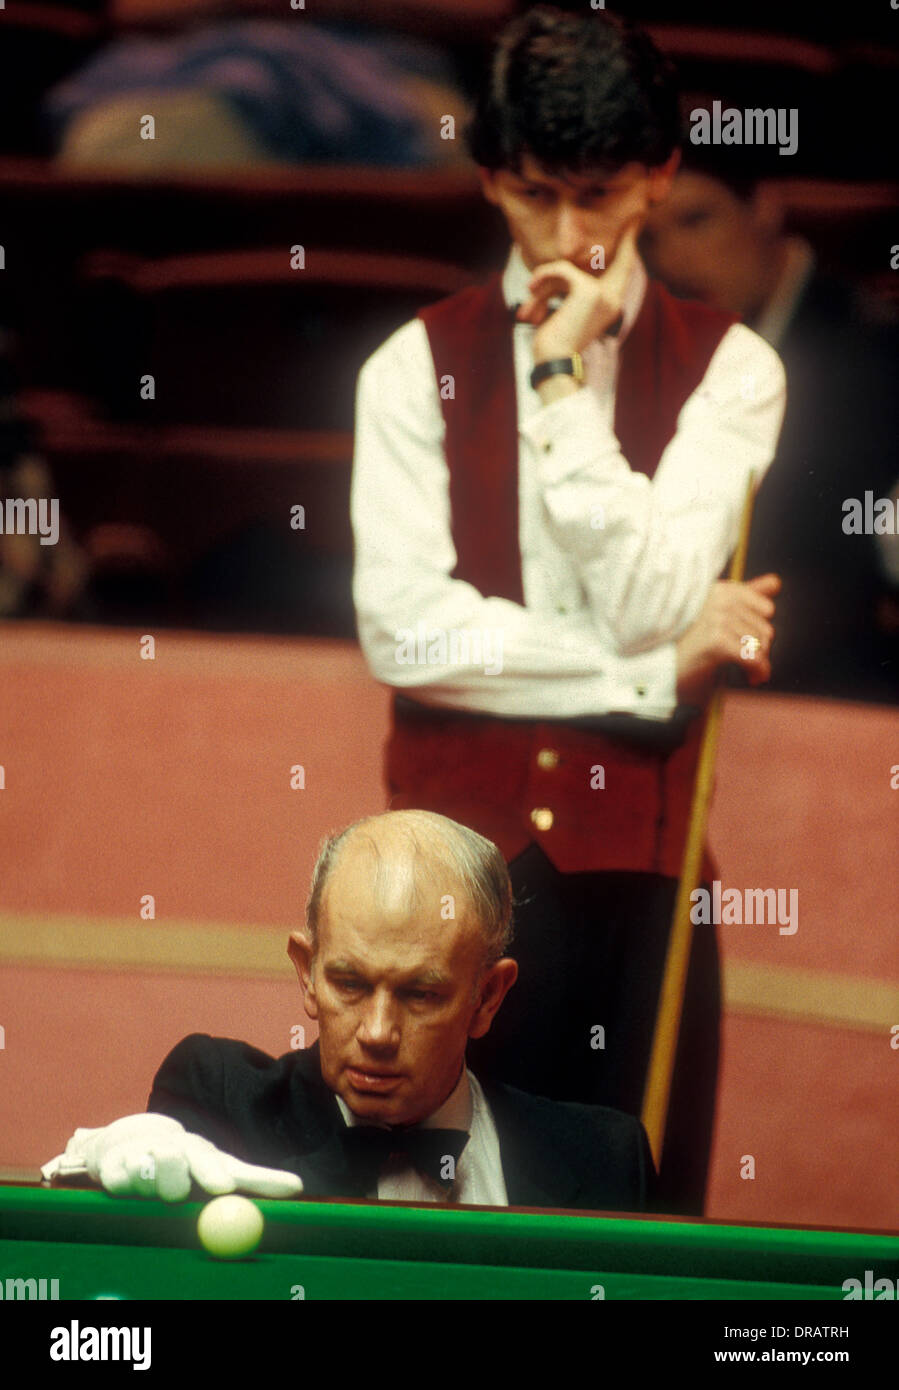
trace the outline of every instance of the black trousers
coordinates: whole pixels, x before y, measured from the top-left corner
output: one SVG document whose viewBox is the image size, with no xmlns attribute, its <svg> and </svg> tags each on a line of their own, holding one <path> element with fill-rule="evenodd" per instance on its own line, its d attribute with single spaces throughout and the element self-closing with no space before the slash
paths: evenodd
<svg viewBox="0 0 899 1390">
<path fill-rule="evenodd" d="M 560 873 L 535 844 L 509 865 L 515 896 L 515 933 L 510 953 L 519 963 L 519 976 L 485 1038 L 469 1042 L 468 1057 L 472 1071 L 551 1098 L 611 1106 L 639 1117 L 677 885 L 676 881 L 657 874 L 611 873 Z M 720 1012 L 720 973 L 715 926 L 695 926 L 659 1182 L 658 1211 L 701 1216 L 703 1209 L 717 1088 Z"/>
</svg>

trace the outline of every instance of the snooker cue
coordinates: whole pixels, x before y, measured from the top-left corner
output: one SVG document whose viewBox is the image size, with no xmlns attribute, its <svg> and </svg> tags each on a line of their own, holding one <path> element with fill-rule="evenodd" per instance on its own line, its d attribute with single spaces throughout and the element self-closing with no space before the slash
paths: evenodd
<svg viewBox="0 0 899 1390">
<path fill-rule="evenodd" d="M 691 893 L 699 884 L 708 813 L 712 795 L 723 694 L 722 676 L 719 672 L 706 712 L 681 873 L 671 926 L 641 1114 L 656 1168 L 660 1170 L 674 1065 L 681 1021 L 693 930 L 691 918 Z M 755 490 L 755 473 L 750 472 L 738 537 L 728 574 L 729 581 L 743 581 Z"/>
</svg>

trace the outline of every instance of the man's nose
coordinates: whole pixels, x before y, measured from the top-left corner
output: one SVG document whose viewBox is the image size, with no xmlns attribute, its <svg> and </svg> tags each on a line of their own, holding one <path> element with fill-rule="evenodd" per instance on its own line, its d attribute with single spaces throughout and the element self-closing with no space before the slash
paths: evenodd
<svg viewBox="0 0 899 1390">
<path fill-rule="evenodd" d="M 399 1028 L 395 1003 L 388 992 L 375 991 L 366 1003 L 358 1029 L 359 1042 L 378 1048 L 388 1048 L 397 1046 L 399 1041 Z"/>
<path fill-rule="evenodd" d="M 582 210 L 571 204 L 562 204 L 557 215 L 556 240 L 560 259 L 571 260 L 580 260 L 588 253 L 590 248 L 584 223 Z"/>
</svg>

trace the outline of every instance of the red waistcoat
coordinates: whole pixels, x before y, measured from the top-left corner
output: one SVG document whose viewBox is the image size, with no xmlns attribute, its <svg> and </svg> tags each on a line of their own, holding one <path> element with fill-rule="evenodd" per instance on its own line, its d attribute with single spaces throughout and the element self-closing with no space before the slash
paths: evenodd
<svg viewBox="0 0 899 1390">
<path fill-rule="evenodd" d="M 535 841 L 562 872 L 625 870 L 679 875 L 698 752 L 700 720 L 668 726 L 623 716 L 609 721 L 510 719 L 440 710 L 396 697 L 386 765 L 392 808 L 428 808 L 467 824 L 497 842 L 508 861 Z M 421 311 L 439 380 L 451 374 L 455 398 L 443 400 L 453 539 L 458 558 L 454 576 L 472 583 L 482 594 L 523 602 L 518 516 L 518 429 L 512 315 L 503 298 L 500 274 L 481 286 L 470 287 Z M 651 280 L 640 312 L 621 348 L 614 430 L 630 467 L 652 477 L 674 432 L 680 409 L 700 382 L 715 351 L 734 318 L 696 303 L 678 301 Z"/>
</svg>

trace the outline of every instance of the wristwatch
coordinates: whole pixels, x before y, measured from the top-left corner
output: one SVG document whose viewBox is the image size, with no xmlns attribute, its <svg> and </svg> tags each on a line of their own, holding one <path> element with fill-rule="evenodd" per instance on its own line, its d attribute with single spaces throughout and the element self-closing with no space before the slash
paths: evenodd
<svg viewBox="0 0 899 1390">
<path fill-rule="evenodd" d="M 569 357 L 553 359 L 540 363 L 533 368 L 530 377 L 530 385 L 535 389 L 545 380 L 555 375 L 563 374 L 572 376 L 577 383 L 584 384 L 585 376 L 583 361 L 579 352 L 575 352 Z"/>
</svg>

